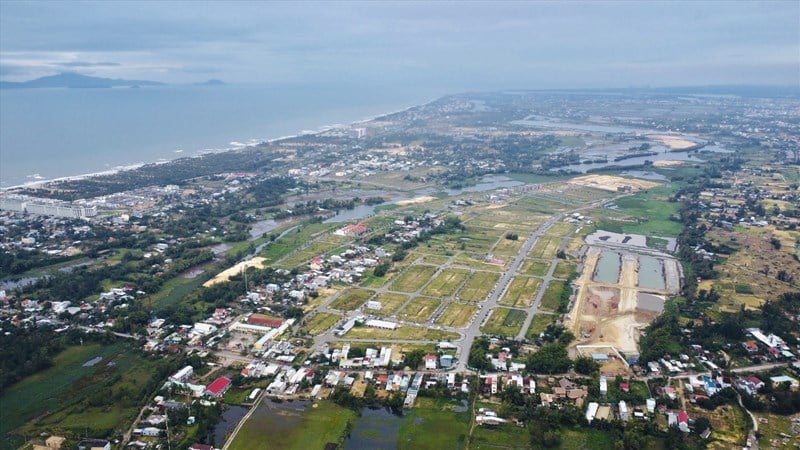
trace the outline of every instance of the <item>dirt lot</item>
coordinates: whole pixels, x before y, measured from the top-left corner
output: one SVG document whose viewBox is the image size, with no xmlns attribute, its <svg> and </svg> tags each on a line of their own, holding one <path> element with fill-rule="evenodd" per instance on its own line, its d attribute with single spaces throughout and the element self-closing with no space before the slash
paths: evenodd
<svg viewBox="0 0 800 450">
<path fill-rule="evenodd" d="M 669 135 L 648 135 L 648 138 L 660 143 L 665 146 L 672 150 L 681 150 L 689 148 L 698 144 L 681 136 Z"/>
<path fill-rule="evenodd" d="M 635 191 L 652 188 L 659 185 L 659 183 L 644 180 L 606 175 L 586 175 L 581 177 L 573 178 L 567 182 L 571 184 L 616 192 L 621 186 L 629 186 Z"/>
<path fill-rule="evenodd" d="M 262 257 L 254 257 L 254 258 L 241 262 L 226 270 L 220 273 L 210 280 L 204 283 L 203 287 L 208 287 L 218 283 L 224 282 L 229 280 L 231 276 L 235 275 L 250 267 L 263 268 L 263 263 L 266 259 Z"/>
</svg>

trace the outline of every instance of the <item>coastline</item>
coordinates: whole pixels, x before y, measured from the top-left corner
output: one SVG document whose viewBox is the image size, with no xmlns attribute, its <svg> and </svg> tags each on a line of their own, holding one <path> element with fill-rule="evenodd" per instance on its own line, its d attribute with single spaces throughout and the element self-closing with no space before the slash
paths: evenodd
<svg viewBox="0 0 800 450">
<path fill-rule="evenodd" d="M 41 187 L 51 183 L 80 180 L 117 174 L 126 171 L 135 170 L 147 165 L 166 164 L 182 158 L 199 158 L 207 154 L 228 152 L 256 146 L 262 143 L 274 144 L 282 141 L 321 134 L 339 128 L 344 128 L 371 122 L 384 117 L 408 111 L 415 108 L 427 105 L 448 94 L 443 94 L 431 100 L 396 110 L 354 121 L 348 124 L 325 125 L 318 127 L 316 131 L 302 130 L 298 133 L 269 139 L 249 139 L 247 144 L 233 140 L 228 144 L 241 144 L 219 149 L 212 149 L 206 148 L 197 150 L 195 155 L 187 156 L 182 155 L 171 159 L 160 159 L 150 162 L 141 162 L 118 166 L 107 170 L 45 179 L 39 179 L 7 187 L 0 187 L 0 194 L 16 190 Z M 254 141 L 259 142 L 254 144 L 248 144 Z"/>
</svg>

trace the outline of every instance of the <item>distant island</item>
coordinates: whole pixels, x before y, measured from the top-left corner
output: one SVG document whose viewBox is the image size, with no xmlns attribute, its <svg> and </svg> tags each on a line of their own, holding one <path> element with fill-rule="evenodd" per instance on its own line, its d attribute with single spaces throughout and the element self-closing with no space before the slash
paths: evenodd
<svg viewBox="0 0 800 450">
<path fill-rule="evenodd" d="M 196 83 L 196 85 L 201 86 L 223 86 L 227 84 L 223 81 L 218 79 L 209 79 L 208 81 Z"/>
<path fill-rule="evenodd" d="M 46 76 L 32 80 L 21 82 L 0 81 L 0 89 L 21 89 L 44 88 L 108 88 L 130 86 L 128 87 L 157 86 L 164 85 L 164 83 L 144 80 L 132 80 L 116 79 L 88 76 L 75 73 L 60 73 L 56 75 Z"/>
</svg>

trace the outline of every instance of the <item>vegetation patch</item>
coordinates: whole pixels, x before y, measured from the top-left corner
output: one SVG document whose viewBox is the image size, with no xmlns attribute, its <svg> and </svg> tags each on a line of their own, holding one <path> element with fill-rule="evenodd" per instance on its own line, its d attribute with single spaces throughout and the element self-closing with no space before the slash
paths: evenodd
<svg viewBox="0 0 800 450">
<path fill-rule="evenodd" d="M 336 314 L 321 312 L 319 312 L 310 319 L 307 320 L 301 328 L 301 331 L 310 335 L 315 336 L 323 333 L 329 329 L 341 319 L 342 317 Z"/>
<path fill-rule="evenodd" d="M 557 316 L 548 314 L 535 314 L 529 327 L 526 333 L 526 338 L 530 340 L 534 340 L 538 338 L 547 328 L 547 327 L 555 322 Z"/>
<path fill-rule="evenodd" d="M 403 292 L 416 292 L 429 280 L 436 271 L 436 267 L 425 265 L 415 265 L 410 267 L 403 273 L 402 273 L 392 285 L 392 290 Z"/>
<path fill-rule="evenodd" d="M 478 308 L 474 305 L 467 305 L 451 302 L 445 308 L 441 315 L 437 318 L 435 323 L 439 325 L 461 328 L 468 325 Z"/>
<path fill-rule="evenodd" d="M 426 286 L 423 292 L 426 295 L 437 297 L 448 297 L 452 296 L 458 287 L 464 282 L 468 275 L 468 271 L 464 269 L 449 268 L 444 270 Z"/>
<path fill-rule="evenodd" d="M 344 311 L 349 311 L 354 310 L 361 306 L 368 299 L 374 294 L 374 291 L 368 290 L 366 289 L 355 288 L 344 291 L 330 306 L 331 308 Z"/>
<path fill-rule="evenodd" d="M 536 260 L 530 259 L 526 259 L 520 269 L 520 273 L 526 275 L 530 275 L 542 277 L 546 275 L 548 270 L 550 266 L 550 262 L 546 261 Z"/>
<path fill-rule="evenodd" d="M 521 310 L 499 307 L 492 310 L 488 319 L 485 324 L 481 327 L 481 331 L 487 334 L 500 336 L 515 337 L 520 331 L 526 317 L 526 313 Z"/>
<path fill-rule="evenodd" d="M 499 278 L 498 273 L 484 272 L 472 272 L 469 277 L 469 278 L 458 294 L 458 298 L 463 301 L 470 302 L 479 302 L 484 300 L 491 290 L 496 284 Z"/>
<path fill-rule="evenodd" d="M 400 429 L 398 439 L 398 450 L 426 449 L 457 450 L 464 449 L 471 424 L 471 414 L 467 412 L 453 412 L 452 404 L 441 401 L 436 401 L 426 398 L 418 398 L 416 406 L 404 417 L 403 424 Z"/>
<path fill-rule="evenodd" d="M 508 288 L 499 302 L 501 304 L 514 307 L 527 307 L 531 305 L 542 280 L 537 278 L 529 277 L 517 277 L 513 279 Z"/>
<path fill-rule="evenodd" d="M 446 331 L 406 325 L 403 325 L 394 330 L 381 329 L 362 326 L 353 328 L 347 333 L 346 338 L 355 339 L 364 339 L 387 340 L 397 339 L 412 340 L 451 340 L 459 338 L 459 334 Z"/>
<path fill-rule="evenodd" d="M 541 300 L 540 307 L 541 309 L 549 311 L 557 311 L 560 305 L 562 294 L 566 286 L 566 282 L 553 280 L 548 285 Z"/>
<path fill-rule="evenodd" d="M 368 313 L 383 317 L 392 316 L 409 298 L 407 295 L 394 293 L 379 293 L 374 300 L 381 303 L 381 310 L 367 310 Z"/>
<path fill-rule="evenodd" d="M 416 297 L 399 313 L 399 317 L 404 320 L 420 323 L 426 322 L 441 304 L 441 300 L 427 297 Z"/>
</svg>

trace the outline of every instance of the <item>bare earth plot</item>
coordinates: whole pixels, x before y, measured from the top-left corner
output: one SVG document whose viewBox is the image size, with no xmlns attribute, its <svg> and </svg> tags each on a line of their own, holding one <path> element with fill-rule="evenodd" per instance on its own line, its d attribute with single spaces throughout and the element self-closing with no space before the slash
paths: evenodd
<svg viewBox="0 0 800 450">
<path fill-rule="evenodd" d="M 467 281 L 458 294 L 460 300 L 468 302 L 478 302 L 483 301 L 497 282 L 499 278 L 498 273 L 486 272 L 472 272 Z"/>
<path fill-rule="evenodd" d="M 541 279 L 530 277 L 515 277 L 512 281 L 501 299 L 500 298 L 499 304 L 515 307 L 526 307 L 530 306 L 541 283 Z"/>
<path fill-rule="evenodd" d="M 462 328 L 467 326 L 478 309 L 476 305 L 468 305 L 452 302 L 447 305 L 442 313 L 435 322 L 436 324 L 446 326 L 457 328 Z"/>
<path fill-rule="evenodd" d="M 453 295 L 456 290 L 466 279 L 469 272 L 465 269 L 448 268 L 444 270 L 426 286 L 423 292 L 426 295 L 437 297 L 449 297 Z"/>
</svg>

